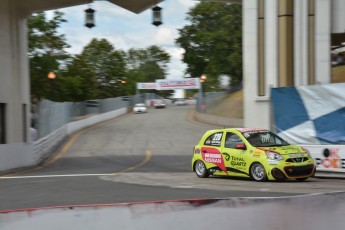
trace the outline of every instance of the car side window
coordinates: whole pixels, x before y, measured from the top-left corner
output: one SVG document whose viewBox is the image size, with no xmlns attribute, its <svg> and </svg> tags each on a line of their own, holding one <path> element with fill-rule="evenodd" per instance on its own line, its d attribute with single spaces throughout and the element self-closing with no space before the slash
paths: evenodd
<svg viewBox="0 0 345 230">
<path fill-rule="evenodd" d="M 230 133 L 230 132 L 226 134 L 225 143 L 225 147 L 228 148 L 235 148 L 236 144 L 243 143 L 243 142 L 239 136 L 233 133 Z"/>
<path fill-rule="evenodd" d="M 223 134 L 222 132 L 218 132 L 220 133 L 215 133 L 209 136 L 205 141 L 204 145 L 217 146 L 219 147 L 221 145 L 221 141 Z"/>
</svg>

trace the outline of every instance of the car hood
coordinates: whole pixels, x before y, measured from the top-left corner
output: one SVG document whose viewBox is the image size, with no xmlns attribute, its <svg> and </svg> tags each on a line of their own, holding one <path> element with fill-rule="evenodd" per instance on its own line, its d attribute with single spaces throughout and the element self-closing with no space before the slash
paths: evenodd
<svg viewBox="0 0 345 230">
<path fill-rule="evenodd" d="M 292 154 L 300 153 L 304 154 L 305 152 L 301 147 L 293 145 L 289 145 L 287 146 L 283 146 L 265 147 L 259 147 L 257 148 L 263 150 L 274 151 L 280 153 L 281 155 L 285 155 Z"/>
</svg>

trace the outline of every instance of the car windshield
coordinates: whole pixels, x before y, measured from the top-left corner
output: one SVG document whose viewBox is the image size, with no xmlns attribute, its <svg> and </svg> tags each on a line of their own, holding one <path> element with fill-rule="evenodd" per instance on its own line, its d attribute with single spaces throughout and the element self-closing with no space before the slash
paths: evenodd
<svg viewBox="0 0 345 230">
<path fill-rule="evenodd" d="M 141 103 L 140 104 L 136 104 L 135 107 L 144 107 L 145 105 Z"/>
<path fill-rule="evenodd" d="M 243 135 L 248 141 L 252 146 L 257 147 L 262 147 L 281 146 L 285 146 L 290 144 L 284 140 L 277 135 L 269 131 L 255 131 L 253 132 L 244 132 Z"/>
</svg>

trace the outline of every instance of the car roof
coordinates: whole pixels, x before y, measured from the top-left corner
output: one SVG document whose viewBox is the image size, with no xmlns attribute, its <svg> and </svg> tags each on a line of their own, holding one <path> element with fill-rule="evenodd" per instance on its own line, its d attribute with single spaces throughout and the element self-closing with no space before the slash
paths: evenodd
<svg viewBox="0 0 345 230">
<path fill-rule="evenodd" d="M 229 131 L 229 132 L 232 131 L 236 131 L 241 133 L 250 132 L 269 131 L 268 129 L 260 128 L 223 128 L 219 129 L 215 129 L 207 130 L 207 132 L 214 132 Z"/>
</svg>

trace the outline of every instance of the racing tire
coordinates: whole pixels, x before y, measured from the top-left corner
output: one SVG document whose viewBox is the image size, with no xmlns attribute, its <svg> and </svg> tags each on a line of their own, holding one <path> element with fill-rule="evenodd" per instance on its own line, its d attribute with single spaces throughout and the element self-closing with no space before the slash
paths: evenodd
<svg viewBox="0 0 345 230">
<path fill-rule="evenodd" d="M 194 170 L 197 176 L 201 178 L 205 178 L 209 177 L 209 173 L 203 161 L 199 160 L 198 159 L 195 163 L 194 168 Z"/>
<path fill-rule="evenodd" d="M 250 177 L 255 181 L 261 182 L 266 181 L 267 181 L 267 176 L 266 171 L 262 164 L 258 163 L 253 163 L 251 167 L 250 168 Z"/>
<path fill-rule="evenodd" d="M 297 181 L 301 182 L 306 180 L 307 179 L 309 178 L 307 177 L 303 178 L 296 178 Z"/>
</svg>

